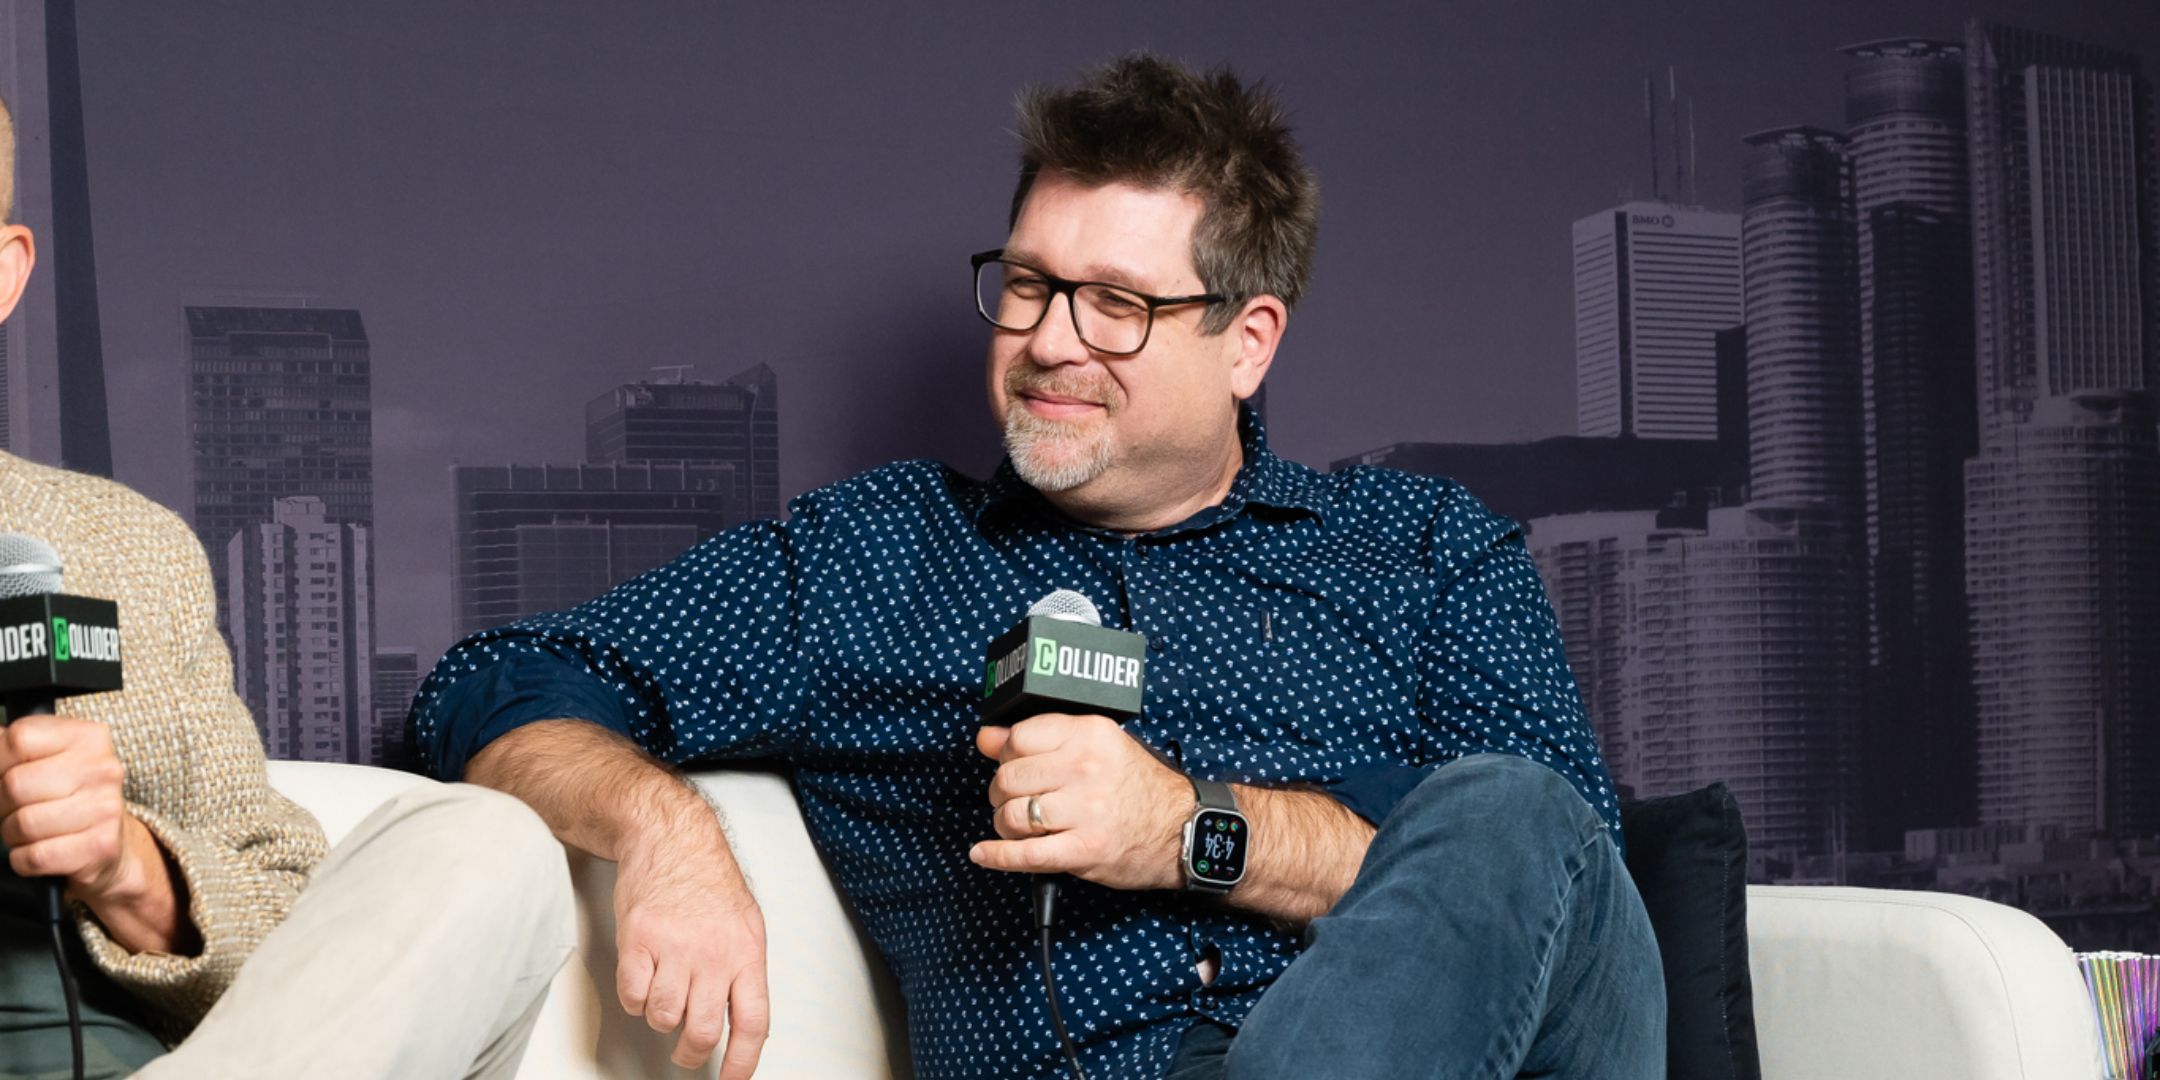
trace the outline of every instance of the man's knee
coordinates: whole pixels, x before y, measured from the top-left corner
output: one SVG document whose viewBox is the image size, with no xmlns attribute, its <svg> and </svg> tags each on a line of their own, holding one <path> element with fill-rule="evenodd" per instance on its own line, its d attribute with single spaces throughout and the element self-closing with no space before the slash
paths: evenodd
<svg viewBox="0 0 2160 1080">
<path fill-rule="evenodd" d="M 1548 765 L 1513 754 L 1485 753 L 1462 757 L 1439 768 L 1422 780 L 1393 812 L 1385 825 L 1411 829 L 1474 820 L 1509 826 L 1510 831 L 1578 838 L 1582 843 L 1604 827 L 1603 822 L 1569 781 Z"/>
<path fill-rule="evenodd" d="M 462 879 L 501 880 L 514 886 L 553 888 L 560 883 L 567 890 L 567 870 L 563 848 L 532 808 L 512 796 L 471 784 L 427 784 L 400 793 L 389 804 L 393 819 L 387 829 L 405 857 Z"/>
</svg>

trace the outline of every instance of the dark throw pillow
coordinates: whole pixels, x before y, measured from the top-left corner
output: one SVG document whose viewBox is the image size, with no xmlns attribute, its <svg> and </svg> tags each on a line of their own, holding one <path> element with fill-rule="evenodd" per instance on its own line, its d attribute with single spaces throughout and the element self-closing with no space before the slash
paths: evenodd
<svg viewBox="0 0 2160 1080">
<path fill-rule="evenodd" d="M 1668 1080 L 1760 1080 L 1749 967 L 1746 910 L 1746 838 L 1737 803 L 1723 783 L 1687 794 L 1621 803 L 1627 867 L 1642 897 L 1660 947 L 1668 999 Z"/>
</svg>

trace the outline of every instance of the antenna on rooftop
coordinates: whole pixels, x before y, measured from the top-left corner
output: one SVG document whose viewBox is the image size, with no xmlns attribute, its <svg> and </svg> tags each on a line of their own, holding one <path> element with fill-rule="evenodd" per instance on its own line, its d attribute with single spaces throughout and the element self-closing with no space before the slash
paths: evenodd
<svg viewBox="0 0 2160 1080">
<path fill-rule="evenodd" d="M 1699 182 L 1699 174 L 1696 161 L 1697 145 L 1695 115 L 1691 94 L 1686 100 L 1688 125 L 1687 132 L 1688 160 L 1688 188 L 1685 201 L 1690 205 L 1700 205 L 1698 186 Z"/>
<path fill-rule="evenodd" d="M 1653 201 L 1663 201 L 1662 174 L 1657 135 L 1657 123 L 1654 105 L 1654 77 L 1646 75 L 1643 81 L 1643 109 L 1649 143 Z"/>
<path fill-rule="evenodd" d="M 1675 173 L 1673 199 L 1677 202 L 1687 202 L 1688 170 L 1683 153 L 1676 70 L 1674 66 L 1668 64 L 1668 105 Z"/>
</svg>

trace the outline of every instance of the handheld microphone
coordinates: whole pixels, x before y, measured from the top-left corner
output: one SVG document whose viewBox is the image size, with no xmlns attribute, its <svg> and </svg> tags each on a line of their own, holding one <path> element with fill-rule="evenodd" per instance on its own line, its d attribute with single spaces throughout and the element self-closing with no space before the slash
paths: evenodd
<svg viewBox="0 0 2160 1080">
<path fill-rule="evenodd" d="M 121 638 L 115 602 L 60 593 L 63 567 L 57 553 L 44 541 L 18 534 L 0 534 L 0 711 L 0 725 L 27 715 L 50 715 L 59 697 L 122 689 Z"/>
<path fill-rule="evenodd" d="M 1017 625 L 992 643 L 987 654 L 982 717 L 986 725 L 1009 726 L 1032 716 L 1050 712 L 1099 714 L 1121 722 L 1140 714 L 1147 642 L 1144 635 L 1102 627 L 1099 610 L 1083 594 L 1061 588 L 1040 599 Z M 1055 875 L 1034 876 L 1034 920 L 1041 937 L 1046 994 L 1054 1026 L 1074 1076 L 1083 1076 L 1060 1010 L 1050 967 L 1050 938 L 1059 886 Z"/>
<path fill-rule="evenodd" d="M 26 716 L 51 715 L 58 698 L 122 688 L 120 631 L 115 602 L 60 593 L 64 567 L 57 552 L 41 539 L 19 534 L 0 534 L 0 726 Z M 66 957 L 62 928 L 65 918 L 63 883 L 58 877 L 45 879 L 46 917 L 69 1020 L 73 1076 L 79 1080 L 85 1075 L 85 1055 L 77 984 Z"/>
<path fill-rule="evenodd" d="M 983 718 L 986 725 L 1009 726 L 1028 717 L 1048 712 L 1094 713 L 1122 721 L 1140 714 L 1147 642 L 1144 635 L 1102 627 L 1098 609 L 1081 593 L 1060 589 L 1039 600 L 1018 624 L 991 644 L 987 654 Z"/>
</svg>

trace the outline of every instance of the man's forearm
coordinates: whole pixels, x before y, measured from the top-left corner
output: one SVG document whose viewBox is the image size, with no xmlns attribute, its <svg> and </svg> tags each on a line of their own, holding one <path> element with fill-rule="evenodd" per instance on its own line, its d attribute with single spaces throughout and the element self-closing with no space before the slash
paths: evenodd
<svg viewBox="0 0 2160 1080">
<path fill-rule="evenodd" d="M 492 741 L 468 762 L 466 780 L 511 794 L 531 806 L 562 842 L 598 857 L 621 862 L 647 840 L 673 835 L 687 839 L 703 835 L 721 841 L 715 846 L 728 852 L 715 812 L 688 784 L 622 736 L 583 720 L 547 720 L 523 726 Z"/>
<path fill-rule="evenodd" d="M 1227 897 L 1234 906 L 1293 923 L 1304 923 L 1327 913 L 1353 884 L 1376 829 L 1332 797 L 1319 792 L 1237 786 L 1235 792 L 1241 810 L 1251 822 L 1254 839 L 1244 879 Z"/>
</svg>

